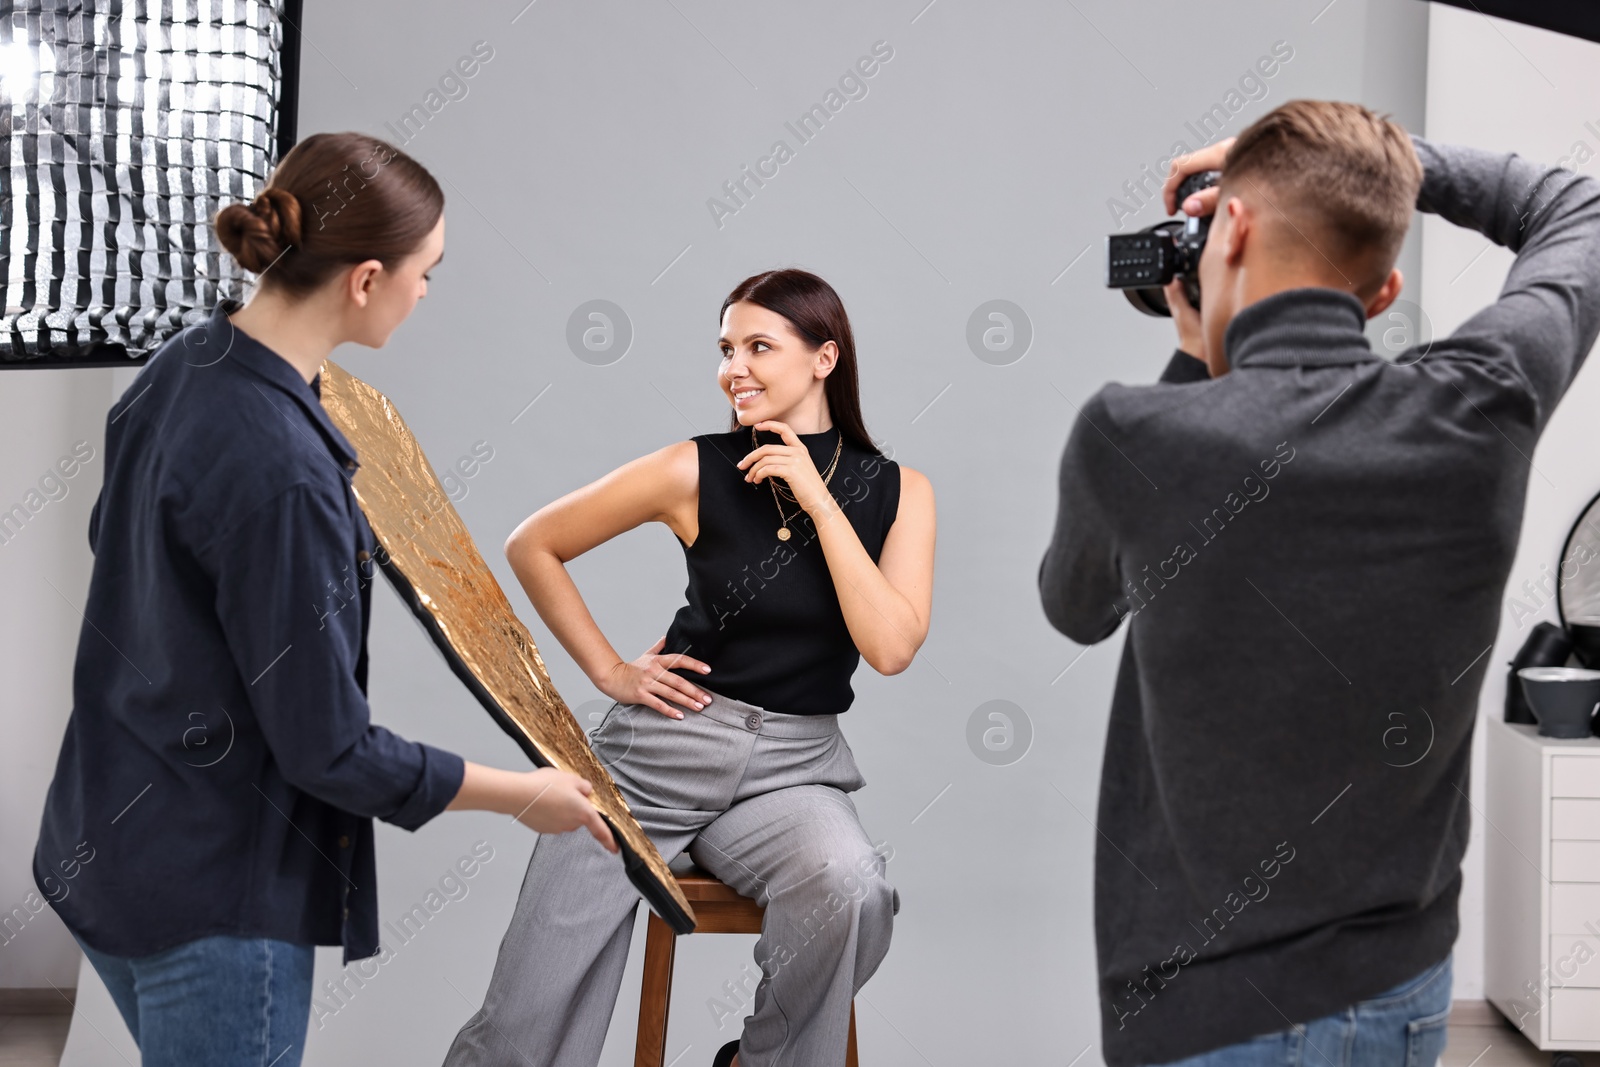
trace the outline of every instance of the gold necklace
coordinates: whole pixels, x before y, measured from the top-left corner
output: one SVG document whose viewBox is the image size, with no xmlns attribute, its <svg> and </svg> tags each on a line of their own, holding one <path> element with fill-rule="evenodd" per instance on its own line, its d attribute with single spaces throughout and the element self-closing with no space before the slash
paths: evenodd
<svg viewBox="0 0 1600 1067">
<path fill-rule="evenodd" d="M 776 486 L 777 478 L 773 476 L 767 479 L 769 485 L 772 489 L 774 501 L 779 511 L 782 524 L 776 534 L 781 541 L 788 541 L 792 535 L 787 525 L 787 521 L 790 516 L 785 514 L 782 505 L 779 501 L 779 492 Z M 842 429 L 834 455 L 823 478 L 825 487 L 830 483 L 842 451 Z M 786 487 L 782 494 L 792 501 L 799 502 Z M 753 447 L 760 447 L 756 437 L 756 430 L 752 425 L 752 439 Z"/>
</svg>

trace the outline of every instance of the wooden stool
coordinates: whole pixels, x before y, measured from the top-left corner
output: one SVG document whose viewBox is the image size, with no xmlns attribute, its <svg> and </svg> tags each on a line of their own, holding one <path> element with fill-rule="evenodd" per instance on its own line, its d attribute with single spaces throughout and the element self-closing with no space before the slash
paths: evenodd
<svg viewBox="0 0 1600 1067">
<path fill-rule="evenodd" d="M 663 1067 L 676 939 L 671 927 L 652 911 L 648 919 L 635 1063 L 635 1067 Z M 697 918 L 696 933 L 761 933 L 764 908 L 695 865 L 681 862 L 671 867 Z M 854 1005 L 852 1005 L 845 1067 L 858 1067 Z M 710 1054 L 703 1058 L 709 1064 Z"/>
</svg>

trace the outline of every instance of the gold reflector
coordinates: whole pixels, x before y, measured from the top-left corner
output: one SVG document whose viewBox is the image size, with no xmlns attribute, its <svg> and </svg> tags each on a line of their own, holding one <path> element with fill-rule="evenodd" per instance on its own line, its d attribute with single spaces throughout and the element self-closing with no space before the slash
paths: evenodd
<svg viewBox="0 0 1600 1067">
<path fill-rule="evenodd" d="M 537 648 L 481 556 L 412 433 L 384 395 L 329 360 L 321 367 L 321 400 L 332 421 L 355 448 L 361 464 L 353 479 L 356 497 L 379 542 L 381 568 L 427 630 L 458 677 L 537 765 L 560 768 L 583 776 L 594 786 L 591 799 L 618 841 L 627 875 L 649 904 L 679 934 L 694 930 L 694 914 L 674 876 L 637 822 L 607 771 L 596 759 L 578 722 L 553 686 Z"/>
</svg>

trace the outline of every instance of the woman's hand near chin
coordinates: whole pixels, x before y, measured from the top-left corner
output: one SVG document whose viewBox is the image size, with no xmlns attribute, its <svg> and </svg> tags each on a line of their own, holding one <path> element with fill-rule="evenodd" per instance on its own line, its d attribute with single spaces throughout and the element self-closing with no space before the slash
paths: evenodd
<svg viewBox="0 0 1600 1067">
<path fill-rule="evenodd" d="M 783 444 L 758 446 L 738 462 L 737 466 L 746 471 L 744 481 L 758 483 L 773 476 L 783 480 L 799 505 L 805 512 L 819 519 L 837 505 L 806 447 L 789 424 L 778 420 L 764 420 L 755 424 L 755 428 L 780 434 Z"/>
<path fill-rule="evenodd" d="M 685 654 L 661 654 L 666 641 L 663 635 L 643 655 L 631 662 L 619 661 L 593 682 L 604 694 L 624 704 L 643 704 L 669 717 L 682 719 L 684 713 L 666 703 L 665 697 L 700 710 L 710 702 L 710 695 L 687 679 L 670 671 L 674 668 L 687 668 L 704 673 L 709 672 L 710 666 Z"/>
</svg>

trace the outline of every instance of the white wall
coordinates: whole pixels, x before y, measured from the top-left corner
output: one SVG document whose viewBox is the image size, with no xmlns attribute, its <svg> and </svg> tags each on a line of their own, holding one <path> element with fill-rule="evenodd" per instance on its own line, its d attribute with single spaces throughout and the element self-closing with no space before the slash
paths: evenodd
<svg viewBox="0 0 1600 1067">
<path fill-rule="evenodd" d="M 104 419 L 112 398 L 110 369 L 9 371 L 0 376 L 0 513 L 17 505 L 38 507 L 14 535 L 8 526 L 0 553 L 0 778 L 0 922 L 10 916 L 11 924 L 0 928 L 0 988 L 76 986 L 79 952 L 68 932 L 34 887 L 31 860 L 44 799 L 71 706 L 71 675 L 92 558 L 87 545 L 87 519 L 102 479 Z M 93 448 L 93 459 L 59 487 L 39 481 L 81 441 Z"/>
<path fill-rule="evenodd" d="M 1600 154 L 1600 46 L 1443 5 L 1433 5 L 1430 29 L 1425 135 L 1438 141 L 1456 141 L 1567 166 L 1593 176 L 1600 167 L 1577 162 Z M 1524 525 L 1506 595 L 1518 595 L 1525 580 L 1542 578 L 1545 566 L 1555 568 L 1566 534 L 1584 504 L 1600 487 L 1600 373 L 1592 356 L 1553 416 L 1532 460 Z M 1513 255 L 1472 232 L 1424 215 L 1421 304 L 1437 336 L 1444 335 L 1497 296 Z M 1481 728 L 1476 737 L 1470 794 L 1474 808 L 1471 840 L 1464 864 L 1460 938 L 1455 948 L 1455 998 L 1483 997 L 1484 896 L 1483 841 L 1486 833 L 1484 765 Z M 1531 617 L 1505 610 L 1480 702 L 1480 723 L 1503 716 L 1506 665 L 1538 621 L 1556 618 L 1553 602 Z M 1586 153 L 1574 151 L 1579 141 L 1587 144 Z"/>
</svg>

